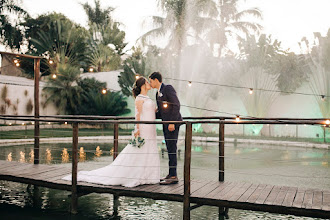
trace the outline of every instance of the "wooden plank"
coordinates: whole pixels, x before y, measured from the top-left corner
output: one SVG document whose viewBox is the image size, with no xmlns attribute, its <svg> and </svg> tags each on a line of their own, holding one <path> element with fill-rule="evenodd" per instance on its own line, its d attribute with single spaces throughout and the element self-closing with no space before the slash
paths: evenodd
<svg viewBox="0 0 330 220">
<path fill-rule="evenodd" d="M 305 193 L 305 189 L 298 189 L 292 205 L 292 207 L 299 208 L 303 207 L 302 206 L 303 201 L 304 199 Z"/>
<path fill-rule="evenodd" d="M 177 184 L 166 185 L 162 185 L 161 187 L 155 189 L 153 192 L 168 194 L 171 194 L 171 190 L 172 191 L 176 189 L 181 186 L 183 186 L 183 181 L 181 181 Z"/>
<path fill-rule="evenodd" d="M 302 208 L 311 209 L 312 205 L 313 197 L 313 191 L 311 190 L 307 190 L 305 193 L 304 200 L 302 204 Z"/>
<path fill-rule="evenodd" d="M 17 175 L 25 170 L 30 170 L 33 166 L 33 164 L 26 164 L 23 166 L 15 166 L 10 168 L 6 170 L 4 170 L 1 172 L 2 174 L 15 176 Z"/>
<path fill-rule="evenodd" d="M 239 197 L 237 201 L 240 202 L 246 202 L 252 193 L 257 189 L 258 185 L 256 184 L 252 184 L 245 192 L 241 197 Z"/>
<path fill-rule="evenodd" d="M 274 186 L 270 193 L 266 199 L 264 203 L 264 204 L 271 205 L 272 205 L 275 200 L 277 196 L 280 191 L 281 187 L 279 186 Z"/>
<path fill-rule="evenodd" d="M 205 195 L 205 198 L 214 198 L 214 196 L 221 192 L 224 189 L 229 185 L 233 184 L 233 182 L 221 182 L 221 183 L 216 189 Z"/>
<path fill-rule="evenodd" d="M 246 183 L 235 192 L 234 193 L 230 198 L 227 199 L 230 201 L 236 201 L 250 188 L 252 184 L 250 183 Z"/>
<path fill-rule="evenodd" d="M 330 193 L 327 192 L 323 192 L 323 197 L 322 210 L 326 211 L 330 211 Z"/>
<path fill-rule="evenodd" d="M 257 188 L 251 195 L 248 199 L 247 202 L 250 203 L 255 203 L 255 202 L 259 197 L 261 193 L 266 187 L 268 185 L 264 184 L 259 184 Z"/>
<path fill-rule="evenodd" d="M 167 192 L 168 194 L 183 195 L 184 193 L 184 184 L 181 185 L 175 189 L 171 190 Z"/>
<path fill-rule="evenodd" d="M 312 210 L 313 209 L 321 209 L 322 207 L 323 194 L 322 191 L 314 191 L 313 194 Z"/>
<path fill-rule="evenodd" d="M 229 185 L 226 187 L 213 197 L 213 199 L 219 200 L 223 200 L 224 196 L 233 188 L 239 183 L 234 182 L 233 183 Z"/>
<path fill-rule="evenodd" d="M 286 195 L 282 204 L 282 206 L 291 207 L 292 207 L 294 200 L 295 197 L 298 189 L 297 187 L 289 187 L 288 191 Z"/>
<path fill-rule="evenodd" d="M 241 182 L 236 185 L 230 190 L 222 197 L 223 200 L 227 200 L 232 197 L 235 193 L 241 189 L 241 187 L 242 187 L 246 184 L 243 182 Z"/>
<path fill-rule="evenodd" d="M 282 205 L 283 202 L 287 193 L 289 188 L 286 186 L 282 186 L 280 191 L 277 196 L 273 204 L 276 205 Z"/>
<path fill-rule="evenodd" d="M 213 191 L 214 190 L 219 186 L 219 182 L 217 181 L 212 181 L 210 182 L 203 187 L 196 191 L 191 194 L 191 197 L 195 197 L 202 198 L 206 195 Z"/>
<path fill-rule="evenodd" d="M 25 171 L 20 173 L 20 176 L 25 176 L 29 177 L 27 176 L 33 177 L 34 175 L 43 173 L 48 172 L 53 172 L 53 171 L 61 169 L 62 168 L 54 166 L 50 166 L 44 165 L 46 166 L 42 166 L 39 164 L 35 165 L 30 169 L 32 170 L 25 170 Z"/>
<path fill-rule="evenodd" d="M 193 181 L 191 183 L 191 194 L 197 191 L 207 184 L 208 183 L 210 182 L 203 182 L 205 183 Z"/>
<path fill-rule="evenodd" d="M 255 202 L 257 204 L 264 204 L 264 203 L 266 199 L 269 195 L 274 186 L 272 185 L 267 185 L 261 192 L 259 197 L 258 198 Z"/>
</svg>

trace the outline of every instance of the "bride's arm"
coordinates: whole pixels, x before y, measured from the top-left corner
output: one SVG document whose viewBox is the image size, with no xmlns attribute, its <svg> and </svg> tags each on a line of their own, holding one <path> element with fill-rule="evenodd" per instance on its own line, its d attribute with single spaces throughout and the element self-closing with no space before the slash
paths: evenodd
<svg viewBox="0 0 330 220">
<path fill-rule="evenodd" d="M 135 104 L 136 106 L 137 111 L 136 114 L 136 121 L 140 121 L 140 116 L 142 111 L 142 107 L 144 100 L 136 100 Z M 136 129 L 135 136 L 139 136 L 140 132 L 139 129 L 139 125 L 141 124 L 136 124 Z"/>
</svg>

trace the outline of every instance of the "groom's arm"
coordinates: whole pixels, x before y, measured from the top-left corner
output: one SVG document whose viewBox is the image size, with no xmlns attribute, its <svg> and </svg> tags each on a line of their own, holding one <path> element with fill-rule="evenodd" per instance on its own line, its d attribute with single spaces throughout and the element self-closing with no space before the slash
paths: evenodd
<svg viewBox="0 0 330 220">
<path fill-rule="evenodd" d="M 180 102 L 177 96 L 175 89 L 171 85 L 167 85 L 169 86 L 166 86 L 166 92 L 169 103 L 172 109 L 172 113 L 174 113 L 170 116 L 174 116 L 176 121 L 177 118 L 176 118 L 180 111 Z"/>
<path fill-rule="evenodd" d="M 155 114 L 156 114 L 156 119 L 161 119 L 161 115 L 159 109 L 159 103 L 157 99 L 158 97 L 158 91 L 156 94 L 156 98 L 157 110 Z"/>
</svg>

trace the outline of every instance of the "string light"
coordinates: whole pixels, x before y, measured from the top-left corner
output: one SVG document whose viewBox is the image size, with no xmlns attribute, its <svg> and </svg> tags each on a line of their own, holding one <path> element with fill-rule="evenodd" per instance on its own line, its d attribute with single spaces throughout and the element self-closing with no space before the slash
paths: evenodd
<svg viewBox="0 0 330 220">
<path fill-rule="evenodd" d="M 107 90 L 106 89 L 102 89 L 102 94 L 106 94 L 107 92 Z"/>
<path fill-rule="evenodd" d="M 49 61 L 49 65 L 50 63 L 51 65 L 55 62 L 54 61 L 50 59 Z"/>
<path fill-rule="evenodd" d="M 135 78 L 136 80 L 140 78 L 141 77 L 137 74 L 136 76 L 135 74 Z"/>
<path fill-rule="evenodd" d="M 23 127 L 25 124 L 26 123 L 22 123 Z"/>
<path fill-rule="evenodd" d="M 168 106 L 167 102 L 164 102 L 163 105 L 164 108 L 167 108 Z"/>
<path fill-rule="evenodd" d="M 69 123 L 66 122 L 63 124 L 67 125 Z"/>
<path fill-rule="evenodd" d="M 325 123 L 328 125 L 330 125 L 330 120 L 326 120 Z"/>
<path fill-rule="evenodd" d="M 249 90 L 249 94 L 252 95 L 253 93 L 253 89 L 251 87 Z"/>
<path fill-rule="evenodd" d="M 58 76 L 54 73 L 52 76 L 53 79 L 56 79 L 57 77 Z"/>
<path fill-rule="evenodd" d="M 190 80 L 188 83 L 189 88 L 190 87 L 192 86 L 192 82 Z"/>
<path fill-rule="evenodd" d="M 17 66 L 15 67 L 19 67 L 20 65 L 20 63 L 18 61 L 15 65 Z"/>
<path fill-rule="evenodd" d="M 238 114 L 236 117 L 236 122 L 239 122 L 240 120 L 240 116 Z"/>
<path fill-rule="evenodd" d="M 9 123 L 9 126 L 13 125 L 11 124 L 13 123 Z"/>
<path fill-rule="evenodd" d="M 19 62 L 19 60 L 18 59 L 14 59 L 14 62 L 15 64 Z"/>
<path fill-rule="evenodd" d="M 34 122 L 31 122 L 32 125 L 34 125 Z"/>
<path fill-rule="evenodd" d="M 89 72 L 93 72 L 94 70 L 93 66 L 92 68 L 91 66 L 89 69 Z"/>
<path fill-rule="evenodd" d="M 52 124 L 50 123 L 52 122 L 48 122 L 48 125 Z"/>
<path fill-rule="evenodd" d="M 324 101 L 325 101 L 325 96 L 323 95 L 321 95 L 321 100 Z"/>
</svg>

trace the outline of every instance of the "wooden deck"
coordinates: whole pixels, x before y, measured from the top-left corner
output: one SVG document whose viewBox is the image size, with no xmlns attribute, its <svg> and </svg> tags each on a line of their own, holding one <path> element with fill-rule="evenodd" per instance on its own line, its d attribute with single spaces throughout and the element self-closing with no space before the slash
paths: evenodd
<svg viewBox="0 0 330 220">
<path fill-rule="evenodd" d="M 299 216 L 303 216 L 325 218 L 330 218 L 330 190 L 305 189 L 295 187 L 277 186 L 265 184 L 258 184 L 230 182 L 206 181 L 198 181 L 192 180 L 191 187 L 191 203 L 195 203 L 201 205 L 206 205 L 248 210 L 269 212 L 273 213 L 290 214 Z M 35 165 L 16 162 L 0 161 L 0 180 L 4 180 L 36 185 L 50 188 L 71 191 L 71 182 L 61 180 L 62 177 L 71 173 L 71 168 L 65 168 L 55 165 L 47 165 L 43 164 Z M 132 188 L 128 188 L 117 186 L 107 186 L 78 182 L 78 193 L 82 194 L 91 193 L 110 193 L 119 196 L 140 197 L 163 200 L 183 202 L 183 180 L 179 184 L 166 186 L 154 185 L 144 185 Z"/>
</svg>

